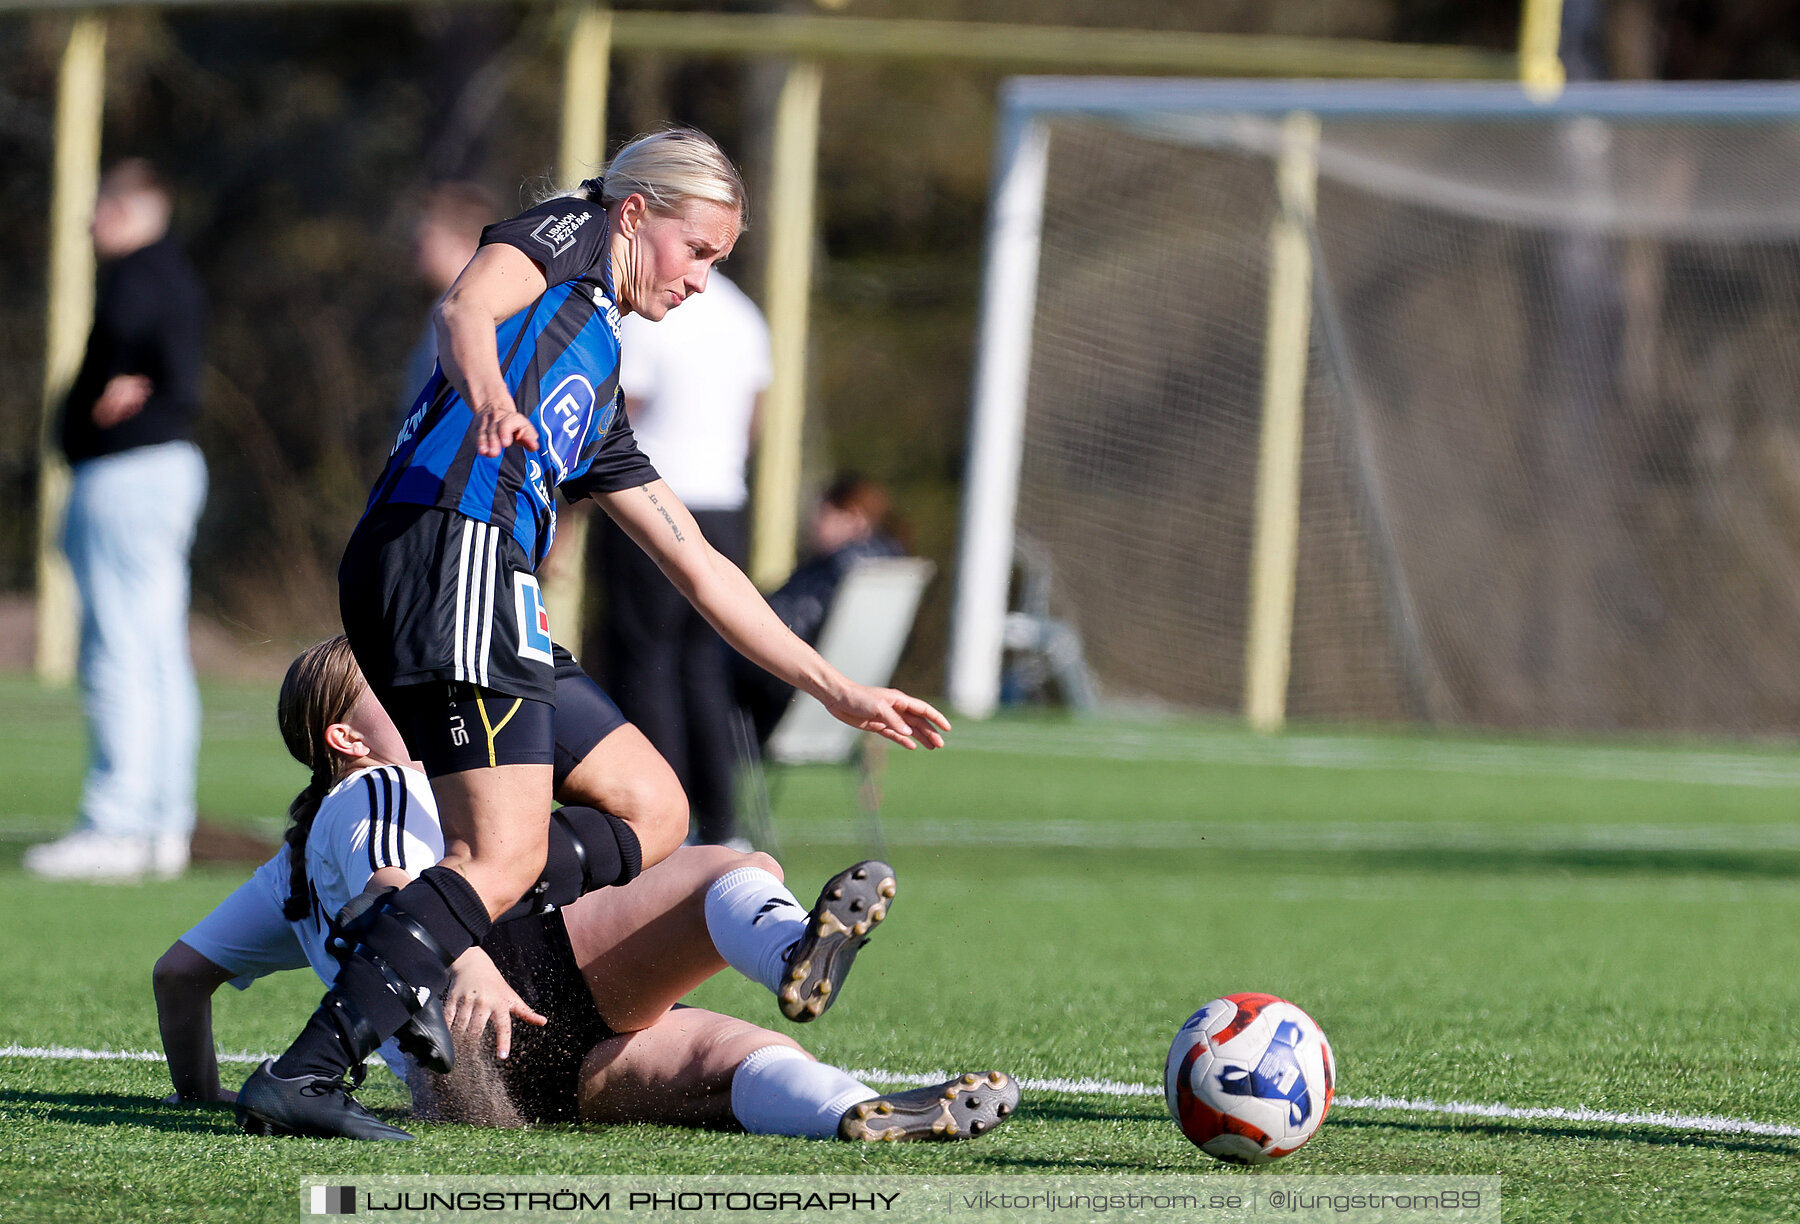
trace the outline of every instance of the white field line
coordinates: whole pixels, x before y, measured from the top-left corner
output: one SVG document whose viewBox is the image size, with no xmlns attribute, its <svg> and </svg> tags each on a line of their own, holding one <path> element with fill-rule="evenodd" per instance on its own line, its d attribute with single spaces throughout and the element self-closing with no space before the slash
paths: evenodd
<svg viewBox="0 0 1800 1224">
<path fill-rule="evenodd" d="M 895 818 L 882 831 L 888 844 L 912 847 L 968 846 L 1139 850 L 1218 849 L 1309 851 L 1591 852 L 1734 853 L 1757 851 L 1800 851 L 1800 823 L 1719 822 L 1690 826 L 1631 823 L 1547 823 L 1539 825 L 1488 824 L 1464 821 L 1389 821 L 1280 823 L 1197 821 L 1145 821 L 1121 824 L 1068 821 L 1007 821 L 970 823 Z M 867 835 L 862 826 L 835 817 L 827 819 L 798 815 L 780 820 L 779 831 L 801 843 L 828 845 L 860 845 Z M 65 830 L 46 828 L 27 832 L 0 829 L 0 842 L 49 840 Z"/>
<path fill-rule="evenodd" d="M 37 1047 L 11 1044 L 0 1047 L 0 1058 L 67 1061 L 104 1061 L 165 1062 L 164 1054 L 157 1051 L 117 1051 L 58 1046 Z M 219 1062 L 255 1064 L 274 1055 L 244 1052 L 232 1053 L 220 1052 L 217 1056 Z"/>
<path fill-rule="evenodd" d="M 1205 763 L 1359 770 L 1403 770 L 1506 776 L 1552 776 L 1604 780 L 1784 788 L 1800 788 L 1800 756 L 1741 754 L 1718 750 L 1654 747 L 1468 743 L 1418 739 L 1292 734 L 1263 739 L 1204 730 L 1087 728 L 1076 725 L 1055 728 L 971 727 L 952 741 L 960 751 L 1135 762 Z"/>
<path fill-rule="evenodd" d="M 1800 1139 L 1800 1127 L 1710 1115 L 1688 1115 L 1663 1112 L 1625 1112 L 1572 1108 L 1524 1108 L 1505 1105 L 1391 1097 L 1337 1097 L 1333 1108 L 1522 1120 L 1556 1120 Z M 1161 1097 L 1162 1086 L 1096 1078 L 1018 1077 L 1022 1090 L 1125 1097 Z M 164 1062 L 163 1054 L 152 1051 L 111 1051 L 58 1046 L 32 1047 L 10 1044 L 0 1048 L 0 1057 L 40 1060 Z M 860 1080 L 883 1085 L 923 1085 L 950 1079 L 950 1072 L 901 1073 L 880 1069 L 856 1069 L 848 1073 Z M 266 1053 L 219 1053 L 220 1062 L 255 1064 L 273 1056 Z"/>
<path fill-rule="evenodd" d="M 1093 824 L 1076 821 L 979 821 L 893 819 L 885 824 L 884 837 L 891 844 L 913 846 L 1085 847 L 1142 850 L 1216 848 L 1222 849 L 1452 851 L 1617 852 L 1800 851 L 1800 824 L 1735 822 L 1689 826 L 1600 823 L 1495 824 L 1453 821 L 1282 822 L 1156 821 Z M 780 831 L 799 840 L 833 845 L 856 844 L 865 834 L 861 828 L 844 820 L 797 817 L 780 820 Z"/>
</svg>

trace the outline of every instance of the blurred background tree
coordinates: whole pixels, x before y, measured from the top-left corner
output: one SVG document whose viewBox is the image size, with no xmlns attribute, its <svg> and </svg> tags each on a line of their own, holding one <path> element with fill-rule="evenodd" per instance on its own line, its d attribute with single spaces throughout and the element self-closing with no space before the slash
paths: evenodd
<svg viewBox="0 0 1800 1224">
<path fill-rule="evenodd" d="M 177 226 L 212 296 L 212 324 L 201 435 L 214 482 L 195 556 L 195 607 L 255 638 L 308 639 L 335 627 L 335 561 L 392 440 L 401 369 L 431 298 L 411 272 L 410 239 L 417 196 L 436 180 L 473 178 L 520 207 L 546 187 L 555 156 L 560 67 L 554 7 L 313 5 L 262 10 L 117 10 L 110 18 L 104 157 L 152 157 L 177 191 Z M 818 251 L 809 381 L 808 477 L 852 466 L 888 484 L 912 524 L 918 549 L 940 563 L 901 682 L 934 692 L 941 680 L 998 72 L 904 64 L 827 66 L 820 153 Z M 0 509 L 0 591 L 27 592 L 31 583 L 51 120 L 64 17 L 21 13 L 0 18 L 0 355 L 0 470 L 12 495 Z M 1376 39 L 1510 49 L 1517 38 L 1518 4 L 1503 0 L 851 0 L 855 15 Z M 1800 75 L 1800 0 L 1564 0 L 1572 77 L 1780 78 Z M 779 65 L 620 52 L 611 79 L 609 147 L 664 122 L 690 123 L 713 133 L 745 167 L 755 194 L 766 180 L 766 134 Z M 761 293 L 761 232 L 753 221 L 730 271 L 754 295 Z M 813 11 L 814 5 L 752 2 L 718 5 L 620 3 L 617 7 Z"/>
</svg>

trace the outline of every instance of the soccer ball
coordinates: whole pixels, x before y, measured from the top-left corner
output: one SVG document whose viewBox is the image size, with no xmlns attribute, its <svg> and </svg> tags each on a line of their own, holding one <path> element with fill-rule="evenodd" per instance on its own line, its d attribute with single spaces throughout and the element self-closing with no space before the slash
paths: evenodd
<svg viewBox="0 0 1800 1224">
<path fill-rule="evenodd" d="M 1165 1086 L 1167 1105 L 1182 1133 L 1205 1153 L 1230 1164 L 1262 1164 L 1294 1152 L 1316 1132 L 1330 1108 L 1335 1086 L 1335 1061 L 1322 1030 L 1303 1010 L 1291 1003 L 1268 994 L 1242 993 L 1215 999 L 1193 1014 L 1178 1031 L 1166 1061 Z"/>
</svg>

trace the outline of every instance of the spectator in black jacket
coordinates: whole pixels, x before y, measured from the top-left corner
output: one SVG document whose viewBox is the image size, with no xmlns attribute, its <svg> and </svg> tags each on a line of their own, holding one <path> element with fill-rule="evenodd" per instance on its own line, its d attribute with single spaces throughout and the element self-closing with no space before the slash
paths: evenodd
<svg viewBox="0 0 1800 1224">
<path fill-rule="evenodd" d="M 63 541 L 83 603 L 79 666 L 90 739 L 90 761 L 74 833 L 26 852 L 25 866 L 42 877 L 69 879 L 134 879 L 150 873 L 168 878 L 185 870 L 195 815 L 195 775 L 200 709 L 188 644 L 189 552 L 207 484 L 206 466 L 192 438 L 200 391 L 205 306 L 198 278 L 169 234 L 170 197 L 150 163 L 132 158 L 113 167 L 101 181 L 92 228 L 100 269 L 94 322 L 81 368 L 64 406 L 60 437 L 73 474 Z"/>
</svg>

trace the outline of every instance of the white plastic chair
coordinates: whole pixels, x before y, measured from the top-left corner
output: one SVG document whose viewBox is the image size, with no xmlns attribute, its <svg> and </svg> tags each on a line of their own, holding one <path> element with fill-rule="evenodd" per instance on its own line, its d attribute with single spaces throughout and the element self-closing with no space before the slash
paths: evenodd
<svg viewBox="0 0 1800 1224">
<path fill-rule="evenodd" d="M 908 557 L 876 557 L 860 560 L 845 574 L 834 596 L 816 645 L 819 654 L 854 682 L 879 687 L 889 684 L 912 627 L 923 592 L 936 570 L 931 560 Z M 885 740 L 840 722 L 807 694 L 796 692 L 768 739 L 763 755 L 770 764 L 835 763 L 853 764 L 859 769 L 859 803 L 878 854 L 885 848 L 880 825 L 880 774 L 885 761 Z M 769 786 L 756 752 L 746 752 L 752 775 L 750 806 L 756 845 L 776 851 Z"/>
</svg>

